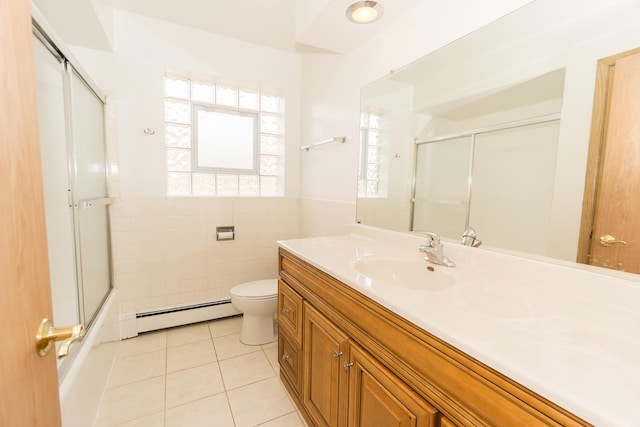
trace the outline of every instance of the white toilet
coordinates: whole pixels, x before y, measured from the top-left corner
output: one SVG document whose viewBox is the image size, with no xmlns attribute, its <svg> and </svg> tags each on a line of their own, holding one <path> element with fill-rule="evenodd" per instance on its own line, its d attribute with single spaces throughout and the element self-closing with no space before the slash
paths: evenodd
<svg viewBox="0 0 640 427">
<path fill-rule="evenodd" d="M 274 319 L 277 307 L 277 298 L 278 284 L 277 279 L 268 279 L 242 283 L 230 289 L 231 301 L 234 307 L 243 313 L 243 320 L 240 341 L 245 344 L 252 345 L 258 345 L 273 342 L 276 338 L 276 332 L 274 324 Z"/>
</svg>

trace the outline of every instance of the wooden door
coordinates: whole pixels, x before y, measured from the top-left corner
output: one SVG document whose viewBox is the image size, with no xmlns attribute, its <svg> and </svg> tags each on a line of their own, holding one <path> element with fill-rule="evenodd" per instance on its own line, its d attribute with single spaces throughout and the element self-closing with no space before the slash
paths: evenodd
<svg viewBox="0 0 640 427">
<path fill-rule="evenodd" d="M 344 362 L 348 360 L 347 336 L 331 322 L 305 302 L 304 307 L 304 341 L 303 352 L 304 356 L 303 395 L 303 403 L 309 414 L 318 427 L 331 427 L 346 426 L 347 380 L 347 373 L 344 367 Z"/>
<path fill-rule="evenodd" d="M 54 427 L 61 426 L 55 352 L 41 358 L 35 350 L 35 337 L 39 324 L 44 317 L 50 318 L 52 311 L 51 305 L 38 133 L 30 8 L 28 0 L 0 0 L 0 54 L 2 58 L 0 64 L 0 160 L 0 321 L 5 335 L 0 367 L 0 426 L 39 426 Z"/>
<path fill-rule="evenodd" d="M 438 418 L 438 413 L 436 409 L 358 346 L 350 344 L 349 357 L 351 365 L 349 369 L 349 385 L 348 418 L 350 427 L 420 427 L 435 426 Z"/>
<path fill-rule="evenodd" d="M 640 190 L 640 127 L 637 122 L 640 115 L 640 53 L 636 50 L 603 60 L 605 65 L 600 64 L 600 72 L 605 72 L 607 77 L 600 77 L 607 94 L 599 95 L 606 108 L 598 112 L 594 106 L 594 123 L 601 121 L 602 146 L 597 176 L 594 180 L 595 184 L 593 206 L 593 215 L 588 254 L 583 261 L 596 266 L 640 274 Z M 608 245 L 601 243 L 607 239 L 615 241 Z"/>
</svg>

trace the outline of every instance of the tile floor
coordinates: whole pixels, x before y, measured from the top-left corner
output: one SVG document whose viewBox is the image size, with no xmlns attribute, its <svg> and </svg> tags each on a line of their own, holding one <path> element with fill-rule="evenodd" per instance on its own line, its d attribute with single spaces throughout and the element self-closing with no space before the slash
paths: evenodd
<svg viewBox="0 0 640 427">
<path fill-rule="evenodd" d="M 275 427 L 302 427 L 306 426 L 280 381 L 277 359 L 277 342 L 259 346 L 247 346 L 238 341 L 242 317 L 234 317 L 143 334 L 121 342 L 94 427 L 114 426 L 141 427 L 248 427 L 252 426 Z"/>
</svg>

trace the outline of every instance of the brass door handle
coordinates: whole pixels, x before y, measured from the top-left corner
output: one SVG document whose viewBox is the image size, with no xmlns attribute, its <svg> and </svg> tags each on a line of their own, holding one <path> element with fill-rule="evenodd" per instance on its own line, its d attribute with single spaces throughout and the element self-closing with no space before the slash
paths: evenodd
<svg viewBox="0 0 640 427">
<path fill-rule="evenodd" d="M 55 328 L 50 320 L 46 319 L 43 319 L 38 329 L 36 337 L 36 346 L 39 355 L 43 357 L 47 355 L 55 342 L 60 341 L 61 345 L 58 351 L 57 357 L 60 359 L 66 357 L 68 354 L 71 344 L 79 339 L 83 336 L 84 332 L 83 326 L 81 324 L 60 328 Z"/>
<path fill-rule="evenodd" d="M 611 246 L 616 243 L 621 243 L 626 246 L 627 242 L 622 240 L 616 240 L 615 236 L 609 235 L 601 235 L 600 238 L 600 243 L 604 246 L 608 247 Z"/>
</svg>

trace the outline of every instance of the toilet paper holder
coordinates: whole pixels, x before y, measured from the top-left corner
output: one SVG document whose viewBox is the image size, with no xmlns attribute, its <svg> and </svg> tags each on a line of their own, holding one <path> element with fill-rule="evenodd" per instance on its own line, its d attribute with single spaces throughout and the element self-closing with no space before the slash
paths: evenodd
<svg viewBox="0 0 640 427">
<path fill-rule="evenodd" d="M 235 238 L 235 227 L 233 226 L 225 226 L 221 227 L 216 227 L 216 240 L 219 241 L 234 240 Z"/>
</svg>

